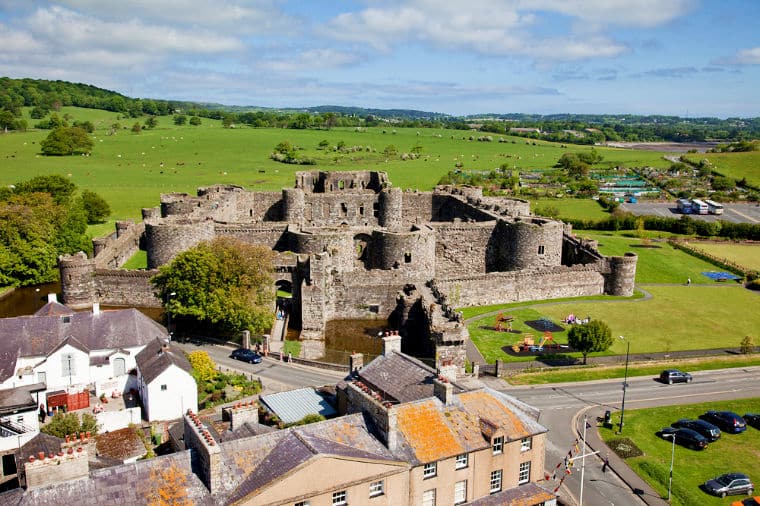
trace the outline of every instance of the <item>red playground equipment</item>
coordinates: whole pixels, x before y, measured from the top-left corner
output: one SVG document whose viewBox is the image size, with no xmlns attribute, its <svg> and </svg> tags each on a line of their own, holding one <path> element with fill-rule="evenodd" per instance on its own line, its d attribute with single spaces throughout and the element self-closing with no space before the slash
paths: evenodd
<svg viewBox="0 0 760 506">
<path fill-rule="evenodd" d="M 510 315 L 504 315 L 503 313 L 499 313 L 496 318 L 495 323 L 495 330 L 500 332 L 505 331 L 512 332 L 512 323 L 514 320 L 514 316 Z M 506 323 L 506 328 L 504 327 Z"/>
</svg>

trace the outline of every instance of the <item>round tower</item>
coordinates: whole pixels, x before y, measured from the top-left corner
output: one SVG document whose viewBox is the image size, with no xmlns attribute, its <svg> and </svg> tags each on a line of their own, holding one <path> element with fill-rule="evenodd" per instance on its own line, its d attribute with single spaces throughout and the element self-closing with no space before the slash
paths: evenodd
<svg viewBox="0 0 760 506">
<path fill-rule="evenodd" d="M 628 252 L 623 256 L 618 256 L 608 257 L 607 260 L 610 268 L 609 273 L 605 275 L 605 292 L 610 295 L 621 296 L 632 296 L 634 291 L 636 267 L 638 258 L 636 254 Z"/>
<path fill-rule="evenodd" d="M 379 196 L 379 225 L 391 229 L 399 228 L 402 224 L 403 194 L 400 188 L 395 188 L 391 187 L 383 189 Z"/>
<path fill-rule="evenodd" d="M 305 199 L 305 195 L 303 190 L 299 188 L 287 188 L 282 190 L 283 200 L 283 216 L 285 221 L 289 223 L 303 224 L 304 220 Z"/>
<path fill-rule="evenodd" d="M 88 258 L 86 254 L 81 251 L 73 255 L 60 255 L 58 261 L 62 293 L 62 302 L 68 306 L 75 309 L 89 307 L 96 301 L 95 280 L 95 264 L 94 260 Z"/>
<path fill-rule="evenodd" d="M 181 224 L 176 223 L 160 224 L 152 224 L 146 223 L 145 238 L 149 269 L 154 269 L 169 262 L 178 254 L 196 245 L 202 241 L 214 239 L 215 235 L 214 222 L 209 220 L 206 221 Z"/>
<path fill-rule="evenodd" d="M 555 266 L 561 264 L 562 252 L 562 224 L 553 220 L 533 219 L 519 219 L 507 225 L 508 233 L 507 243 L 504 248 L 506 253 L 504 258 L 506 270 L 518 270 L 538 266 Z"/>
</svg>

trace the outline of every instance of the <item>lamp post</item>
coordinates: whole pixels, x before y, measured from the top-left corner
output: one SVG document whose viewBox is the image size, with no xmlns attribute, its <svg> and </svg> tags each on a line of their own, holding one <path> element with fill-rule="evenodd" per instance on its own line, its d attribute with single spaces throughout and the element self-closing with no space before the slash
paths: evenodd
<svg viewBox="0 0 760 506">
<path fill-rule="evenodd" d="M 172 297 L 176 296 L 176 292 L 172 292 L 168 294 L 166 306 L 167 316 L 167 330 L 169 335 L 169 339 L 170 341 L 172 336 L 171 323 L 171 311 L 170 304 Z"/>
<path fill-rule="evenodd" d="M 629 361 L 630 341 L 621 335 L 619 338 L 626 341 L 627 345 L 624 379 L 622 390 L 623 390 L 621 409 L 621 415 L 618 433 L 622 435 L 624 423 L 625 401 L 627 386 L 627 373 Z"/>
<path fill-rule="evenodd" d="M 675 448 L 676 434 L 672 433 L 673 434 L 663 434 L 664 438 L 670 437 L 672 440 L 672 447 L 670 468 L 669 477 L 668 495 L 667 499 L 669 504 L 671 501 L 671 495 L 673 475 L 674 455 Z"/>
</svg>

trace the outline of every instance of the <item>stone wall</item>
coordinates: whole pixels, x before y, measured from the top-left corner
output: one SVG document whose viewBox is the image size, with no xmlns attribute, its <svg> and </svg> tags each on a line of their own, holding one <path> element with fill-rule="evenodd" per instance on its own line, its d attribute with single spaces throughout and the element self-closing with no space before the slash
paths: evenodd
<svg viewBox="0 0 760 506">
<path fill-rule="evenodd" d="M 292 249 L 287 247 L 288 243 L 285 235 L 289 225 L 285 223 L 257 224 L 239 224 L 241 223 L 227 224 L 217 223 L 214 227 L 214 237 L 219 236 L 232 237 L 248 244 L 260 245 L 268 247 L 272 249 L 281 250 Z"/>
<path fill-rule="evenodd" d="M 98 267 L 107 268 L 116 268 L 121 266 L 139 250 L 141 238 L 145 228 L 143 223 L 137 224 L 131 221 L 118 221 L 116 224 L 116 233 L 106 237 L 93 240 L 94 257 Z"/>
<path fill-rule="evenodd" d="M 94 290 L 95 300 L 103 305 L 122 306 L 155 307 L 162 307 L 162 301 L 155 296 L 153 285 L 149 281 L 151 277 L 157 274 L 159 270 L 133 270 L 111 269 L 96 269 L 95 274 Z"/>
<path fill-rule="evenodd" d="M 80 445 L 77 449 L 69 448 L 55 454 L 45 456 L 40 459 L 38 455 L 35 460 L 24 463 L 24 472 L 26 479 L 26 485 L 28 489 L 36 488 L 49 485 L 71 481 L 77 479 L 86 478 L 89 474 L 88 450 Z"/>
<path fill-rule="evenodd" d="M 236 203 L 236 213 L 233 221 L 246 222 L 275 222 L 284 221 L 283 200 L 283 192 L 246 192 L 238 196 Z"/>
<path fill-rule="evenodd" d="M 145 224 L 145 241 L 148 259 L 148 268 L 153 269 L 170 262 L 176 255 L 192 247 L 205 240 L 212 240 L 215 236 L 215 225 L 211 219 L 199 222 L 179 221 L 165 221 L 159 224 Z"/>
<path fill-rule="evenodd" d="M 496 221 L 476 223 L 430 224 L 435 228 L 436 234 L 436 276 L 441 277 L 459 276 L 463 273 L 482 274 L 494 269 L 492 262 L 498 258 L 495 253 L 498 245 L 492 240 Z"/>
<path fill-rule="evenodd" d="M 500 270 L 505 271 L 519 270 L 537 266 L 556 266 L 561 264 L 563 241 L 563 226 L 561 222 L 547 219 L 535 218 L 517 218 L 511 222 L 505 222 L 505 226 L 498 229 L 503 235 L 498 241 L 500 245 Z"/>
</svg>

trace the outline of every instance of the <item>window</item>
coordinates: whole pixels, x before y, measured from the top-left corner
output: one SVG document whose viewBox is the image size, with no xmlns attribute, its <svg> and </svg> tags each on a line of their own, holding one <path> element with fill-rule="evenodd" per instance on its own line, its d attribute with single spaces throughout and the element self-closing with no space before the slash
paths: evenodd
<svg viewBox="0 0 760 506">
<path fill-rule="evenodd" d="M 530 471 L 531 461 L 521 462 L 519 467 L 518 484 L 524 484 L 530 482 Z"/>
<path fill-rule="evenodd" d="M 62 355 L 62 376 L 68 376 L 70 377 L 75 375 L 75 363 L 76 363 L 74 355 L 75 354 L 69 353 Z"/>
<path fill-rule="evenodd" d="M 432 462 L 434 463 L 430 463 L 424 464 L 423 471 L 423 478 L 427 479 L 428 478 L 435 477 L 437 473 L 437 462 Z"/>
<path fill-rule="evenodd" d="M 502 483 L 502 470 L 495 470 L 491 472 L 490 479 L 490 493 L 496 493 L 501 491 Z"/>
<path fill-rule="evenodd" d="M 294 504 L 294 506 L 310 506 L 310 502 L 308 501 L 299 501 Z"/>
<path fill-rule="evenodd" d="M 45 383 L 46 385 L 46 372 L 45 372 L 39 371 L 41 372 L 37 372 L 37 382 L 40 383 Z"/>
<path fill-rule="evenodd" d="M 167 390 L 167 386 L 166 384 L 162 384 L 160 388 L 162 392 Z"/>
<path fill-rule="evenodd" d="M 492 450 L 494 455 L 501 454 L 503 451 L 503 446 L 504 440 L 503 436 L 499 436 L 499 437 L 494 438 L 492 442 Z"/>
<path fill-rule="evenodd" d="M 521 451 L 526 451 L 531 449 L 532 447 L 532 438 L 528 437 L 530 438 L 523 438 L 521 441 Z"/>
<path fill-rule="evenodd" d="M 411 263 L 412 259 L 412 254 L 408 252 L 407 251 L 404 255 L 404 262 L 407 263 Z"/>
<path fill-rule="evenodd" d="M 435 506 L 436 502 L 436 493 L 435 489 L 431 489 L 423 492 L 422 499 L 422 506 Z"/>
<path fill-rule="evenodd" d="M 348 504 L 347 499 L 347 493 L 344 489 L 344 491 L 340 491 L 332 493 L 332 506 L 340 506 Z"/>
<path fill-rule="evenodd" d="M 364 206 L 362 205 L 360 205 L 359 210 L 359 214 L 362 216 L 364 216 Z"/>
<path fill-rule="evenodd" d="M 468 465 L 468 454 L 461 454 L 456 457 L 456 460 L 455 469 L 459 469 L 466 468 Z"/>
<path fill-rule="evenodd" d="M 538 247 L 538 253 L 539 255 L 543 255 L 545 251 L 545 246 L 541 245 L 539 246 Z"/>
<path fill-rule="evenodd" d="M 455 483 L 454 492 L 454 504 L 460 504 L 466 502 L 467 490 L 467 480 L 463 480 Z"/>
<path fill-rule="evenodd" d="M 126 374 L 126 363 L 124 358 L 115 358 L 113 362 L 114 376 L 121 376 Z"/>
<path fill-rule="evenodd" d="M 382 480 L 370 483 L 369 490 L 369 496 L 372 497 L 383 495 L 384 491 L 384 482 Z"/>
</svg>

